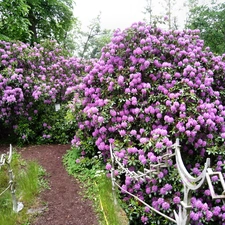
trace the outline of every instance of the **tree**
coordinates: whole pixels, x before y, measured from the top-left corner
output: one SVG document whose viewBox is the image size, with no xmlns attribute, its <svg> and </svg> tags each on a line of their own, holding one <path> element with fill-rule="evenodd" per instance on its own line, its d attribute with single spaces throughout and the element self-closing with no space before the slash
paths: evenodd
<svg viewBox="0 0 225 225">
<path fill-rule="evenodd" d="M 83 31 L 78 29 L 79 34 L 76 43 L 77 47 L 76 52 L 77 56 L 78 56 L 83 59 L 98 58 L 100 57 L 101 53 L 101 49 L 109 42 L 112 35 L 111 34 L 111 30 L 101 28 L 101 15 L 98 15 L 97 17 L 93 19 L 88 27 L 88 31 Z"/>
<path fill-rule="evenodd" d="M 173 28 L 177 29 L 178 25 L 177 24 L 177 17 L 174 12 L 176 11 L 175 9 L 176 1 L 174 0 L 164 0 L 163 4 L 165 9 L 166 20 L 168 21 L 168 29 L 172 29 Z"/>
<path fill-rule="evenodd" d="M 29 12 L 30 7 L 29 6 L 26 2 L 25 0 L 19 0 L 15 1 L 7 0 L 2 0 L 0 3 L 0 27 L 1 39 L 6 40 L 12 39 L 13 40 L 17 40 L 26 41 L 26 42 L 30 39 L 31 35 L 31 31 L 29 31 L 29 27 L 30 23 L 27 17 Z"/>
<path fill-rule="evenodd" d="M 177 10 L 177 5 L 175 0 L 161 0 L 157 2 L 158 5 L 154 5 L 157 4 L 151 0 L 146 0 L 146 5 L 144 9 L 145 9 L 144 14 L 147 15 L 147 23 L 148 23 L 155 26 L 163 25 L 164 28 L 165 26 L 169 29 L 176 28 L 178 27 L 177 22 L 177 16 L 175 12 L 179 10 Z M 157 6 L 161 8 L 161 11 L 157 13 Z"/>
<path fill-rule="evenodd" d="M 199 0 L 188 0 L 184 2 L 183 5 L 183 9 L 185 13 L 185 22 L 186 24 L 189 19 L 191 10 L 196 7 L 199 6 Z"/>
<path fill-rule="evenodd" d="M 153 4 L 152 0 L 146 0 L 146 5 L 144 9 L 146 10 L 143 12 L 143 13 L 148 16 L 147 22 L 149 22 L 149 24 L 152 24 L 153 18 L 153 12 L 152 14 L 153 10 Z"/>
<path fill-rule="evenodd" d="M 200 34 L 201 38 L 205 41 L 205 46 L 209 46 L 213 52 L 220 54 L 224 53 L 225 51 L 225 3 L 221 3 L 223 4 L 214 4 L 211 6 L 203 5 L 205 6 L 197 6 L 192 9 L 191 8 L 189 20 L 187 23 L 186 27 L 189 28 L 194 29 L 198 29 L 202 32 Z"/>
<path fill-rule="evenodd" d="M 25 42 L 31 43 L 38 42 L 43 39 L 55 39 L 59 43 L 63 43 L 67 37 L 68 33 L 71 29 L 76 20 L 73 14 L 73 0 L 12 0 L 2 0 L 0 3 L 0 33 L 13 40 L 19 40 Z"/>
</svg>

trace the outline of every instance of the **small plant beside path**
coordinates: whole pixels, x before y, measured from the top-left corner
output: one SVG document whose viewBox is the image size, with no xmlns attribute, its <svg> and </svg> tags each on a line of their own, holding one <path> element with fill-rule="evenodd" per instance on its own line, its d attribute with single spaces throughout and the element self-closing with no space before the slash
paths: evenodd
<svg viewBox="0 0 225 225">
<path fill-rule="evenodd" d="M 17 199 L 23 203 L 24 207 L 18 214 L 12 210 L 12 197 L 9 189 L 0 196 L 0 210 L 1 214 L 0 219 L 0 224 L 14 225 L 17 224 L 27 224 L 31 220 L 31 216 L 28 216 L 27 211 L 30 208 L 34 207 L 37 201 L 37 198 L 41 191 L 48 186 L 47 182 L 44 178 L 45 174 L 45 170 L 37 163 L 33 161 L 26 162 L 22 159 L 20 154 L 14 151 L 12 158 L 11 165 L 13 171 L 16 190 L 16 195 Z M 8 186 L 9 180 L 8 172 L 7 167 L 2 166 L 0 170 L 0 193 L 2 193 L 4 189 Z"/>
</svg>

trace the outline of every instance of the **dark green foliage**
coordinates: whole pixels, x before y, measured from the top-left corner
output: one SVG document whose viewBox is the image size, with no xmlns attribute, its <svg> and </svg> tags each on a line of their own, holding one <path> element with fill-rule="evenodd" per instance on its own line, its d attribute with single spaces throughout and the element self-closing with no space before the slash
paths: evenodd
<svg viewBox="0 0 225 225">
<path fill-rule="evenodd" d="M 187 25 L 188 28 L 194 29 L 198 29 L 201 31 L 200 35 L 203 40 L 204 40 L 205 44 L 205 46 L 209 46 L 213 52 L 219 54 L 223 54 L 225 51 L 225 3 L 221 3 L 223 4 L 219 4 L 210 6 L 203 5 L 205 6 L 197 6 L 190 10 L 190 16 Z"/>
<path fill-rule="evenodd" d="M 73 0 L 13 0 L 15 1 L 8 0 L 4 0 L 0 2 L 0 32 L 4 40 L 19 40 L 26 43 L 30 43 L 39 42 L 44 39 L 52 39 L 57 40 L 58 43 L 63 43 L 67 39 L 68 33 L 72 28 L 73 24 L 75 23 L 75 19 L 73 15 Z"/>
<path fill-rule="evenodd" d="M 15 144 L 21 145 L 29 143 L 35 144 L 54 143 L 66 144 L 69 143 L 73 136 L 76 129 L 76 122 L 68 122 L 66 118 L 67 114 L 66 113 L 67 108 L 63 105 L 59 111 L 55 111 L 54 105 L 47 105 L 40 102 L 37 107 L 39 114 L 33 113 L 31 122 L 28 120 L 26 116 L 20 116 L 18 119 L 18 128 L 10 132 L 9 141 L 14 141 L 18 142 Z"/>
</svg>

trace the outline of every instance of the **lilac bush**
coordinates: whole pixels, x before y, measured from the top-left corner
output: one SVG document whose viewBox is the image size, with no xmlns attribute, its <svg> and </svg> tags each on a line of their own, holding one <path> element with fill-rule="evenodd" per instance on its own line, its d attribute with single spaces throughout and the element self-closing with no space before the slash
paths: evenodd
<svg viewBox="0 0 225 225">
<path fill-rule="evenodd" d="M 61 138 L 65 134 L 65 139 L 69 140 L 69 137 L 62 131 L 70 127 L 65 124 L 64 119 L 66 110 L 62 109 L 56 113 L 54 107 L 55 103 L 60 103 L 63 107 L 72 96 L 69 91 L 66 93 L 67 88 L 77 83 L 82 75 L 83 71 L 83 65 L 80 60 L 72 57 L 66 56 L 61 48 L 53 41 L 49 41 L 42 44 L 37 44 L 32 47 L 27 44 L 21 43 L 12 43 L 1 41 L 0 46 L 0 121 L 1 133 L 8 129 L 10 134 L 21 142 L 26 142 L 39 141 L 40 143 L 54 141 Z M 42 126 L 45 122 L 48 126 Z M 13 136 L 14 133 L 17 137 Z"/>
<path fill-rule="evenodd" d="M 92 64 L 85 66 L 85 75 L 80 84 L 76 85 L 74 89 L 78 90 L 70 107 L 79 128 L 72 142 L 80 151 L 85 152 L 86 157 L 95 155 L 99 150 L 107 163 L 106 169 L 111 168 L 110 161 L 109 147 L 111 143 L 122 164 L 131 171 L 141 171 L 150 164 L 155 164 L 159 161 L 163 161 L 162 155 L 167 152 L 172 152 L 172 146 L 176 138 L 180 138 L 182 156 L 188 171 L 194 175 L 199 175 L 207 157 L 211 157 L 211 166 L 214 171 L 220 171 L 225 175 L 225 153 L 224 148 L 225 128 L 224 117 L 225 113 L 224 100 L 224 88 L 225 56 L 215 56 L 208 48 L 204 48 L 204 42 L 198 38 L 199 30 L 173 31 L 166 31 L 140 23 L 136 23 L 124 31 L 116 30 L 110 44 L 103 48 L 101 58 Z M 127 175 L 120 182 L 124 189 L 130 192 L 162 212 L 173 217 L 173 210 L 178 210 L 178 205 L 182 199 L 182 187 L 174 160 L 168 160 L 168 166 L 146 181 L 135 180 Z M 192 199 L 191 224 L 225 224 L 225 207 L 220 200 L 212 200 L 207 184 L 195 193 Z M 122 192 L 121 197 L 124 202 L 124 207 L 132 224 L 163 224 L 170 224 L 170 222 L 151 211 L 128 195 Z M 221 194 L 222 190 L 215 178 L 214 182 L 217 193 Z M 88 148 L 94 142 L 96 147 Z"/>
</svg>

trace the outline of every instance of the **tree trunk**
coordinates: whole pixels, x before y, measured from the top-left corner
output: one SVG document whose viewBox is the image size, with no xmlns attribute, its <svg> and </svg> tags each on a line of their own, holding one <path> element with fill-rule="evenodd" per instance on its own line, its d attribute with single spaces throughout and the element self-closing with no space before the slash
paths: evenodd
<svg viewBox="0 0 225 225">
<path fill-rule="evenodd" d="M 29 29 L 32 33 L 31 40 L 30 39 L 31 45 L 35 44 L 33 43 L 36 42 L 38 38 L 37 33 L 37 21 L 33 13 L 32 8 L 29 12 L 28 17 L 28 19 L 30 23 Z"/>
</svg>

